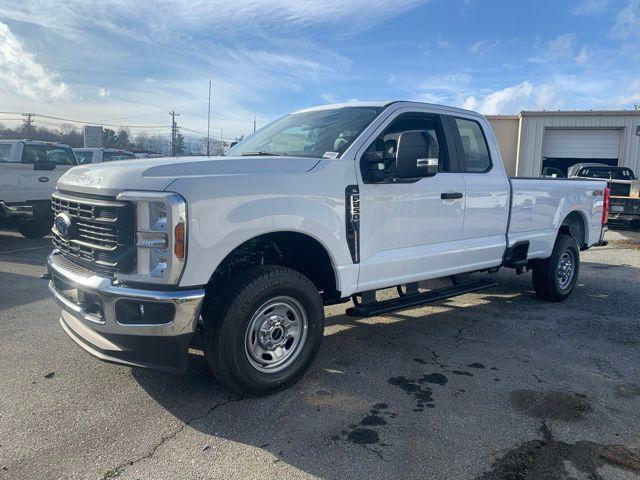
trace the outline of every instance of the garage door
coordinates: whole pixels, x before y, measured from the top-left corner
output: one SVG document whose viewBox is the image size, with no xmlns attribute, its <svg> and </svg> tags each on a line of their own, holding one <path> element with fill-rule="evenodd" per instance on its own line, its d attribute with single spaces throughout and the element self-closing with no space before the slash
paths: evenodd
<svg viewBox="0 0 640 480">
<path fill-rule="evenodd" d="M 621 129 L 546 129 L 544 134 L 542 154 L 543 158 L 555 158 L 560 159 L 564 158 L 579 159 L 618 159 L 620 145 L 621 133 Z"/>
</svg>

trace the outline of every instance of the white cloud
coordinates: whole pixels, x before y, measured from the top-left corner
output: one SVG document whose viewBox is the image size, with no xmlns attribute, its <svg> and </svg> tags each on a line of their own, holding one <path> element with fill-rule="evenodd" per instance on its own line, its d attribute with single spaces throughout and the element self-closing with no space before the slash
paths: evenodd
<svg viewBox="0 0 640 480">
<path fill-rule="evenodd" d="M 579 65 L 583 65 L 587 64 L 590 59 L 590 54 L 589 49 L 586 45 L 581 48 L 580 52 L 576 55 L 575 59 L 575 63 Z"/>
<path fill-rule="evenodd" d="M 490 92 L 481 97 L 471 96 L 467 97 L 461 104 L 463 108 L 478 111 L 484 114 L 513 114 L 522 110 L 533 109 L 548 109 L 561 107 L 561 103 L 558 99 L 558 91 L 556 87 L 551 84 L 535 85 L 529 81 L 525 81 L 521 83 L 499 90 Z"/>
<path fill-rule="evenodd" d="M 627 6 L 617 14 L 616 23 L 609 33 L 610 38 L 619 39 L 640 38 L 640 0 L 630 0 Z"/>
<path fill-rule="evenodd" d="M 156 82 L 157 80 L 151 77 L 146 77 L 144 81 L 147 84 L 151 84 Z"/>
<path fill-rule="evenodd" d="M 123 0 L 116 2 L 77 0 L 32 0 L 18 4 L 0 6 L 0 17 L 38 25 L 72 38 L 76 37 L 80 28 L 89 32 L 96 27 L 114 34 L 146 42 L 174 42 L 176 34 L 204 31 L 214 28 L 220 31 L 251 31 L 302 28 L 315 25 L 329 26 L 348 25 L 348 32 L 366 28 L 384 21 L 429 0 L 307 0 L 237 0 L 230 2 L 223 0 L 175 0 L 171 2 L 158 2 L 151 8 L 148 3 L 135 0 Z"/>
<path fill-rule="evenodd" d="M 54 72 L 48 70 L 38 63 L 34 55 L 29 52 L 19 38 L 15 36 L 5 23 L 0 22 L 0 88 L 11 94 L 15 94 L 27 97 L 34 100 L 54 101 L 67 99 L 71 96 L 69 87 L 63 82 L 59 81 L 59 76 Z"/>
<path fill-rule="evenodd" d="M 584 0 L 576 6 L 573 11 L 573 15 L 587 15 L 599 13 L 605 10 L 608 2 L 607 0 Z"/>
<path fill-rule="evenodd" d="M 536 63 L 545 63 L 562 60 L 565 60 L 573 56 L 576 43 L 576 38 L 575 34 L 570 33 L 562 34 L 551 40 L 543 44 L 538 41 L 537 54 L 530 59 L 531 62 Z"/>
<path fill-rule="evenodd" d="M 98 93 L 99 96 L 102 97 L 109 97 L 111 94 L 112 93 L 108 90 L 103 88 L 99 88 Z"/>
<path fill-rule="evenodd" d="M 501 42 L 497 41 L 491 42 L 487 40 L 483 40 L 475 43 L 469 48 L 469 52 L 473 55 L 477 55 L 479 56 L 483 55 L 493 48 L 497 46 Z"/>
<path fill-rule="evenodd" d="M 443 49 L 449 49 L 453 47 L 455 45 L 449 41 L 441 39 L 438 39 L 437 42 L 436 42 L 439 47 Z"/>
</svg>

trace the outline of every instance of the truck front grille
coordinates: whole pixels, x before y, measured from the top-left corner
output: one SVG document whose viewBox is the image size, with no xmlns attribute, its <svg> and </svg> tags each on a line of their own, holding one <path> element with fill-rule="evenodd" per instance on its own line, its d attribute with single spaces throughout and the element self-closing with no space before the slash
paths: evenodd
<svg viewBox="0 0 640 480">
<path fill-rule="evenodd" d="M 54 246 L 67 257 L 82 264 L 91 270 L 111 275 L 117 272 L 128 272 L 133 269 L 135 260 L 135 251 L 133 231 L 134 227 L 133 206 L 128 202 L 88 198 L 56 192 L 52 197 L 52 207 L 55 215 L 64 214 L 71 220 L 71 225 L 64 237 L 55 227 L 52 231 Z"/>
<path fill-rule="evenodd" d="M 631 188 L 630 184 L 626 184 L 620 183 L 610 182 L 609 187 L 611 196 L 630 196 L 630 188 Z"/>
</svg>

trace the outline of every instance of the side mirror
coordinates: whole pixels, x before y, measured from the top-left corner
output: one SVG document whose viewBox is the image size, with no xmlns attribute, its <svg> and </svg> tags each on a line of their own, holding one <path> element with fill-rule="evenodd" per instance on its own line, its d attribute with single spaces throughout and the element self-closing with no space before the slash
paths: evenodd
<svg viewBox="0 0 640 480">
<path fill-rule="evenodd" d="M 44 161 L 40 160 L 36 160 L 33 165 L 33 169 L 35 170 L 44 171 L 51 171 L 55 169 L 56 167 L 56 163 L 52 162 Z"/>
<path fill-rule="evenodd" d="M 240 142 L 236 141 L 232 141 L 230 144 L 230 148 L 231 148 L 238 144 Z"/>
<path fill-rule="evenodd" d="M 436 139 L 426 131 L 415 130 L 401 133 L 398 140 L 396 159 L 396 177 L 404 179 L 409 179 L 426 177 L 430 177 L 436 175 L 438 171 L 438 167 L 439 147 Z"/>
</svg>

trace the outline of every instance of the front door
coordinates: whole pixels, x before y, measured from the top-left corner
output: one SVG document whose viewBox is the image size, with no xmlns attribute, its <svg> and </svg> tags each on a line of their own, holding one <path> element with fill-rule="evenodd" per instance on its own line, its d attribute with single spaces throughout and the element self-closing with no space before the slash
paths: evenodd
<svg viewBox="0 0 640 480">
<path fill-rule="evenodd" d="M 382 124 L 374 140 L 358 158 L 360 174 L 360 268 L 358 290 L 363 291 L 403 284 L 425 279 L 450 275 L 461 271 L 463 248 L 462 242 L 465 198 L 465 185 L 463 175 L 458 171 L 455 150 L 447 141 L 443 119 L 437 114 L 415 111 L 400 111 Z M 437 142 L 438 150 L 439 171 L 435 176 L 407 181 L 394 178 L 395 151 L 400 133 L 414 130 L 424 131 Z"/>
</svg>

